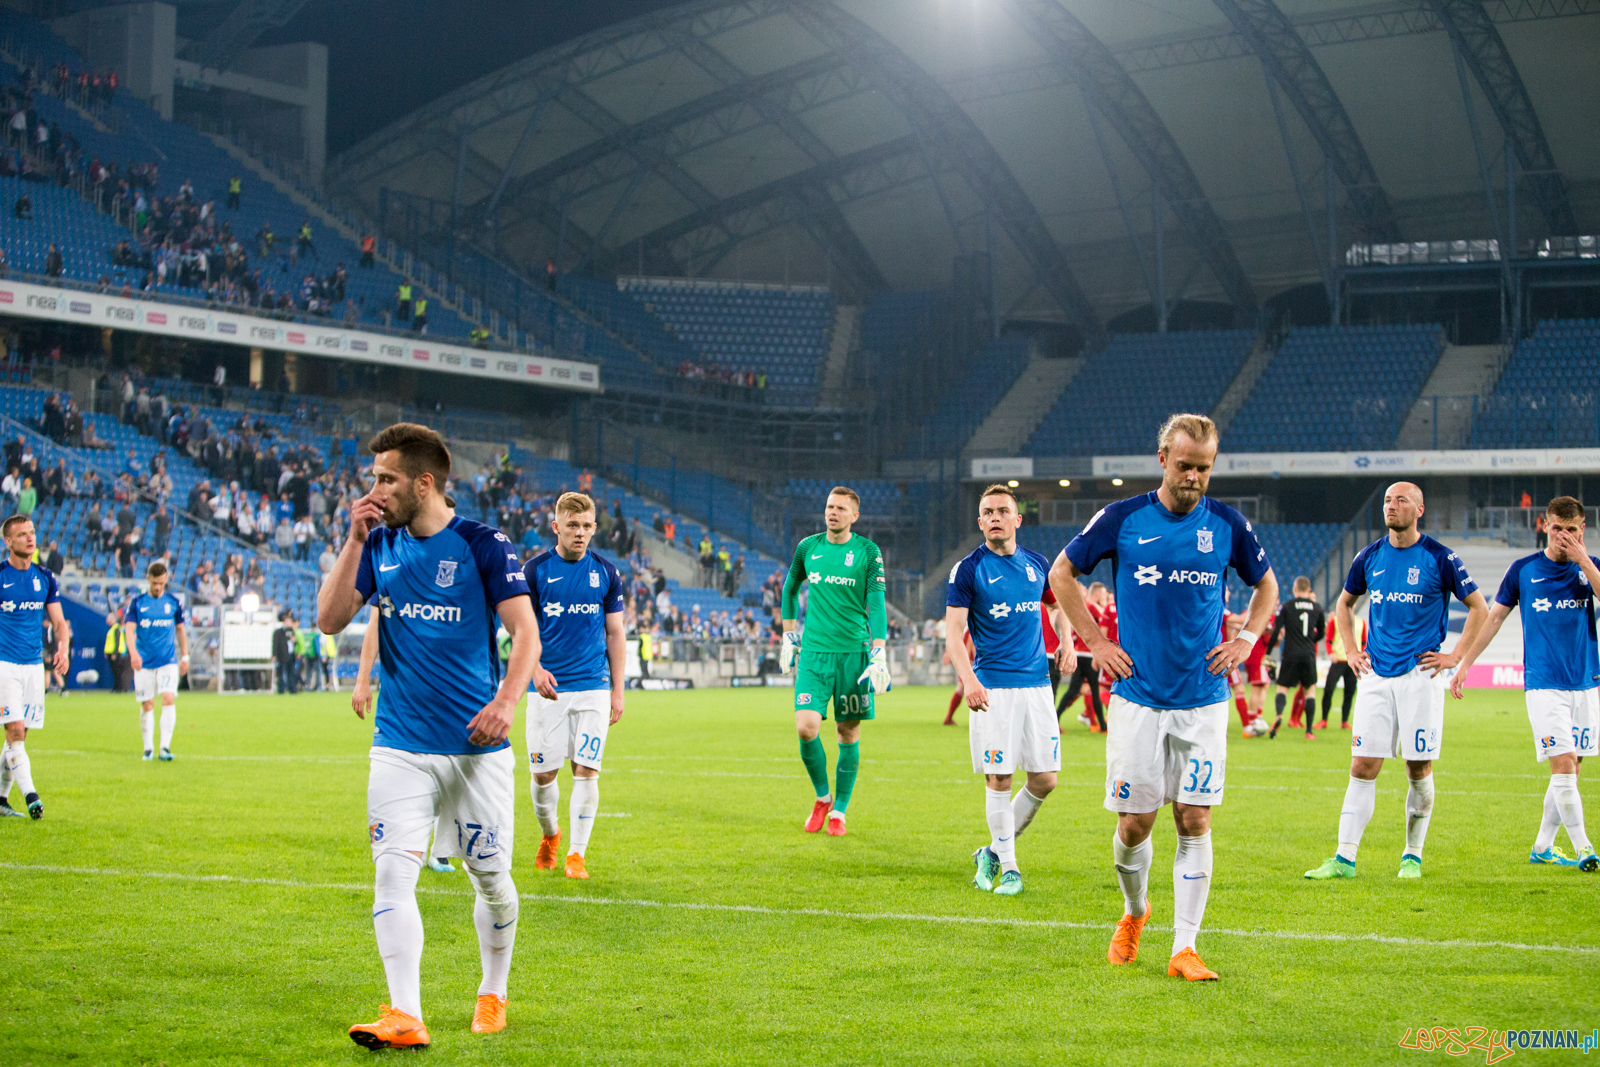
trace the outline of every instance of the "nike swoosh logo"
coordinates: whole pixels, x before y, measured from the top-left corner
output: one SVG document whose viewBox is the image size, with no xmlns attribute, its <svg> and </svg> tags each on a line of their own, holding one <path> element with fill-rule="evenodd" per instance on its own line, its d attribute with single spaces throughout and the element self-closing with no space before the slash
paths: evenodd
<svg viewBox="0 0 1600 1067">
<path fill-rule="evenodd" d="M 1535 584 L 1543 582 L 1547 580 L 1546 578 L 1534 578 L 1530 581 Z M 9 588 L 9 586 L 6 587 Z"/>
<path fill-rule="evenodd" d="M 594 816 L 586 815 L 580 815 L 578 819 L 592 819 Z"/>
<path fill-rule="evenodd" d="M 380 565 L 378 569 L 380 573 L 386 573 L 398 569 L 402 565 L 396 564 L 393 565 L 385 566 Z"/>
<path fill-rule="evenodd" d="M 559 577 L 547 577 L 547 584 L 553 583 L 558 581 L 563 580 L 564 576 Z"/>
<path fill-rule="evenodd" d="M 812 555 L 808 558 L 812 560 L 817 560 L 822 558 L 821 554 L 817 554 L 816 555 Z"/>
<path fill-rule="evenodd" d="M 386 913 L 395 909 L 391 908 L 386 908 L 373 914 L 373 918 L 375 918 L 382 914 Z"/>
<path fill-rule="evenodd" d="M 1198 880 L 1207 878 L 1209 876 L 1201 872 L 1201 874 L 1185 874 L 1182 876 L 1184 880 Z"/>
<path fill-rule="evenodd" d="M 514 919 L 509 922 L 504 924 L 496 923 L 492 924 L 494 929 L 499 930 L 506 928 L 515 923 L 518 920 Z"/>
<path fill-rule="evenodd" d="M 1138 544 L 1143 545 L 1159 539 L 1165 535 L 1159 535 L 1147 539 L 1142 537 L 1138 539 Z"/>
<path fill-rule="evenodd" d="M 997 839 L 997 843 L 1004 843 L 1011 840 L 1011 837 L 1003 837 Z"/>
<path fill-rule="evenodd" d="M 1386 572 L 1386 568 L 1385 570 L 1377 570 L 1372 572 L 1374 577 L 1381 575 Z"/>
<path fill-rule="evenodd" d="M 13 587 L 16 583 L 4 583 L 3 588 L 9 589 Z"/>
<path fill-rule="evenodd" d="M 992 584 L 997 581 L 1004 576 L 997 576 L 987 580 L 988 584 Z"/>
</svg>

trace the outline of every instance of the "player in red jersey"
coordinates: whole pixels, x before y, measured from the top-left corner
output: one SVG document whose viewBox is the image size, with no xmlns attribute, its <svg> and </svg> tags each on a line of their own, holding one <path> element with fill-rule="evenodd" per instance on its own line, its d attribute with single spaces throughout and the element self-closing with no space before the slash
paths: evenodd
<svg viewBox="0 0 1600 1067">
<path fill-rule="evenodd" d="M 1054 595 L 1047 585 L 1040 603 L 1041 622 L 1044 644 L 1048 659 L 1051 689 L 1053 693 L 1059 688 L 1063 670 L 1070 660 L 1075 660 L 1072 644 L 1064 639 L 1071 631 L 1064 613 L 1056 602 Z"/>
<path fill-rule="evenodd" d="M 1079 721 L 1097 732 L 1105 733 L 1104 703 L 1100 689 L 1100 672 L 1095 669 L 1093 658 L 1081 635 L 1073 632 L 1073 649 L 1076 662 L 1075 670 L 1058 700 L 1056 710 L 1057 718 L 1078 699 L 1085 685 L 1089 686 L 1090 699 L 1083 713 L 1078 716 Z M 1091 617 L 1106 636 L 1114 641 L 1116 632 L 1115 611 L 1108 589 L 1103 583 L 1095 582 L 1089 586 L 1085 599 Z M 1088 713 L 1092 706 L 1093 718 Z"/>
<path fill-rule="evenodd" d="M 1256 646 L 1243 666 L 1244 680 L 1250 685 L 1249 708 L 1252 724 L 1259 720 L 1265 726 L 1264 711 L 1267 686 L 1272 682 L 1266 660 L 1266 641 L 1257 641 Z M 1275 618 L 1268 623 L 1269 630 L 1275 622 Z"/>
<path fill-rule="evenodd" d="M 1229 672 L 1228 681 L 1240 720 L 1244 738 L 1262 735 L 1267 729 L 1264 718 L 1252 714 L 1249 705 L 1247 684 L 1244 673 L 1245 668 L 1241 666 Z M 1222 628 L 1222 639 L 1224 643 L 1235 639 L 1245 623 L 1246 616 L 1225 611 Z M 1261 725 L 1256 725 L 1258 718 Z"/>
</svg>

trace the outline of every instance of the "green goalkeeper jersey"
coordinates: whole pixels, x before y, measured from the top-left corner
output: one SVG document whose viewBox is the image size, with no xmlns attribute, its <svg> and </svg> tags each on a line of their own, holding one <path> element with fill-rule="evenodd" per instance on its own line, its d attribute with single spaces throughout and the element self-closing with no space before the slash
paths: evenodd
<svg viewBox="0 0 1600 1067">
<path fill-rule="evenodd" d="M 802 539 L 797 548 L 782 591 L 782 618 L 798 619 L 798 592 L 802 583 L 810 584 L 803 643 L 807 652 L 859 652 L 873 640 L 887 637 L 884 566 L 880 550 L 874 542 L 855 534 L 842 544 L 832 544 L 824 532 Z"/>
</svg>

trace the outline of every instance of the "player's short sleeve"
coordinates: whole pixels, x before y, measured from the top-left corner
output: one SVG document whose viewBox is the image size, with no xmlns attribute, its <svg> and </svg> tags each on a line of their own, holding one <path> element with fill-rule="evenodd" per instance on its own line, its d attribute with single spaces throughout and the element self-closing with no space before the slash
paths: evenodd
<svg viewBox="0 0 1600 1067">
<path fill-rule="evenodd" d="M 46 587 L 44 601 L 46 605 L 59 602 L 59 583 L 56 575 L 46 568 L 42 568 L 45 575 Z"/>
<path fill-rule="evenodd" d="M 174 625 L 184 625 L 186 617 L 184 608 L 181 601 L 177 601 L 174 597 Z"/>
<path fill-rule="evenodd" d="M 1064 550 L 1069 560 L 1080 574 L 1089 574 L 1103 560 L 1115 554 L 1117 541 L 1124 512 L 1113 505 L 1098 511 L 1085 528 L 1068 543 Z"/>
<path fill-rule="evenodd" d="M 139 608 L 140 597 L 136 594 L 127 601 L 123 610 L 123 625 L 136 625 L 140 619 Z"/>
<path fill-rule="evenodd" d="M 1470 577 L 1457 553 L 1449 551 L 1442 546 L 1438 554 L 1442 584 L 1454 594 L 1458 600 L 1465 602 L 1466 598 L 1478 590 L 1477 583 Z"/>
<path fill-rule="evenodd" d="M 1228 516 L 1233 528 L 1233 541 L 1229 563 L 1245 584 L 1252 587 L 1260 583 L 1270 569 L 1270 562 L 1254 531 L 1252 524 L 1237 512 Z"/>
<path fill-rule="evenodd" d="M 1524 565 L 1523 560 L 1517 560 L 1507 571 L 1494 598 L 1496 603 L 1510 608 L 1516 607 L 1519 602 L 1520 586 L 1520 573 Z"/>
<path fill-rule="evenodd" d="M 497 605 L 520 595 L 529 595 L 529 586 L 512 544 L 503 532 L 477 523 L 472 529 L 462 531 L 477 565 L 486 594 L 491 603 Z"/>
<path fill-rule="evenodd" d="M 947 585 L 947 606 L 970 608 L 974 593 L 973 575 L 975 570 L 975 564 L 970 556 L 959 560 L 951 569 Z"/>
<path fill-rule="evenodd" d="M 621 578 L 619 570 L 608 562 L 604 565 L 608 573 L 609 585 L 603 600 L 603 610 L 605 614 L 616 614 L 624 611 L 624 584 Z"/>
<path fill-rule="evenodd" d="M 380 527 L 370 531 L 363 545 L 356 578 L 356 588 L 363 600 L 370 601 L 376 593 L 375 578 L 372 559 L 373 549 L 377 539 L 382 536 Z"/>
<path fill-rule="evenodd" d="M 1370 545 L 1358 552 L 1352 563 L 1344 585 L 1344 591 L 1353 596 L 1359 596 L 1367 592 L 1366 563 L 1373 546 Z"/>
</svg>

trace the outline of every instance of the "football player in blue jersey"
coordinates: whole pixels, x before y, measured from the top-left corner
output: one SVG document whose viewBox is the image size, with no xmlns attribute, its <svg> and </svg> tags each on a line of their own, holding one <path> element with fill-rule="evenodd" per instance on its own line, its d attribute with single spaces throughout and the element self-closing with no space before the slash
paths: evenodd
<svg viewBox="0 0 1600 1067">
<path fill-rule="evenodd" d="M 585 855 L 598 808 L 598 782 L 608 730 L 624 714 L 625 650 L 623 581 L 615 565 L 589 551 L 596 528 L 595 502 L 584 493 L 564 492 L 555 506 L 557 545 L 536 554 L 523 567 L 541 624 L 541 663 L 528 704 L 526 726 L 532 797 L 543 834 L 535 867 L 552 870 L 560 857 L 559 786 L 556 778 L 564 760 L 571 763 L 573 781 L 569 812 L 572 836 L 563 871 L 568 878 L 588 878 Z"/>
<path fill-rule="evenodd" d="M 176 720 L 176 695 L 180 673 L 187 673 L 189 659 L 184 610 L 180 601 L 166 590 L 169 578 L 167 564 L 155 559 L 147 568 L 148 593 L 135 595 L 124 608 L 124 620 L 130 663 L 134 671 L 136 699 L 139 705 L 144 761 L 153 759 L 154 701 L 159 693 L 161 705 L 159 760 L 172 761 L 171 743 Z"/>
<path fill-rule="evenodd" d="M 1422 489 L 1411 482 L 1397 482 L 1386 489 L 1383 508 L 1388 534 L 1357 552 L 1336 606 L 1338 632 L 1356 633 L 1353 610 L 1361 595 L 1369 595 L 1369 638 L 1366 648 L 1350 650 L 1347 660 L 1358 676 L 1372 676 L 1358 688 L 1352 719 L 1352 759 L 1349 783 L 1340 813 L 1337 853 L 1304 876 L 1319 880 L 1354 877 L 1359 843 L 1375 809 L 1376 780 L 1387 757 L 1407 761 L 1406 840 L 1398 877 L 1420 879 L 1422 851 L 1434 806 L 1433 764 L 1441 752 L 1445 694 L 1452 672 L 1479 635 L 1488 614 L 1485 599 L 1455 553 L 1418 529 L 1425 507 Z M 1468 606 L 1469 613 L 1453 653 L 1442 652 L 1452 594 Z"/>
<path fill-rule="evenodd" d="M 1529 857 L 1529 863 L 1576 867 L 1585 872 L 1600 870 L 1600 861 L 1586 831 L 1578 778 L 1583 757 L 1600 755 L 1600 649 L 1597 645 L 1594 590 L 1600 587 L 1600 561 L 1589 555 L 1584 545 L 1585 511 L 1581 502 L 1567 495 L 1550 500 L 1545 516 L 1548 545 L 1543 551 L 1515 560 L 1503 579 L 1483 630 L 1461 660 L 1451 685 L 1452 694 L 1460 699 L 1468 672 L 1514 608 L 1519 608 L 1523 632 L 1525 699 L 1538 761 L 1548 761 L 1550 774 L 1540 827 Z M 1577 855 L 1569 856 L 1554 844 L 1563 824 Z"/>
<path fill-rule="evenodd" d="M 1008 897 L 1022 892 L 1022 881 L 1015 856 L 1015 844 L 1055 785 L 1060 766 L 1059 735 L 1040 618 L 1040 605 L 1056 601 L 1047 584 L 1050 563 L 1041 555 L 1016 543 L 1022 518 L 1015 492 L 1001 483 L 986 487 L 979 500 L 979 524 L 985 542 L 951 569 L 947 590 L 946 647 L 969 707 L 969 736 L 974 772 L 986 775 L 985 813 L 992 841 L 974 853 L 976 887 Z M 1012 776 L 1019 765 L 1026 774 L 1026 786 L 1011 797 Z M 977 660 L 969 661 L 963 633 L 971 634 Z"/>
<path fill-rule="evenodd" d="M 1278 582 L 1249 522 L 1235 510 L 1205 496 L 1219 443 L 1215 424 L 1203 415 L 1177 414 L 1165 421 L 1158 438 L 1158 458 L 1164 472 L 1160 489 L 1107 506 L 1067 545 L 1052 567 L 1050 584 L 1072 625 L 1115 679 L 1107 712 L 1106 808 L 1118 814 L 1112 857 L 1126 906 L 1107 953 L 1111 964 L 1129 964 L 1137 957 L 1140 935 L 1152 911 L 1146 894 L 1153 853 L 1150 837 L 1159 809 L 1171 802 L 1178 836 L 1174 865 L 1174 943 L 1167 974 L 1193 981 L 1217 979 L 1195 950 L 1213 873 L 1210 812 L 1224 797 L 1230 671 L 1247 660 L 1277 604 Z M 1077 579 L 1108 557 L 1113 563 L 1120 641 L 1112 642 L 1095 626 Z M 1221 639 L 1229 567 L 1253 590 L 1245 623 L 1235 638 Z"/>
<path fill-rule="evenodd" d="M 400 422 L 372 437 L 374 488 L 350 508 L 350 533 L 318 595 L 318 628 L 336 634 L 374 597 L 383 619 L 379 634 L 382 697 L 376 711 L 368 790 L 368 831 L 375 868 L 373 923 L 391 997 L 376 1022 L 351 1027 L 351 1039 L 367 1048 L 422 1047 L 430 1043 L 421 1010 L 420 968 L 424 932 L 414 890 L 436 819 L 451 831 L 432 851 L 462 858 L 476 895 L 474 914 L 483 972 L 471 1029 L 493 1032 L 505 1027 L 507 985 L 518 916 L 518 896 L 510 875 L 514 842 L 514 756 L 506 740 L 518 703 L 539 663 L 538 625 L 512 543 L 498 530 L 456 516 L 445 491 L 452 458 L 440 435 L 424 426 Z M 503 674 L 496 646 L 496 616 L 514 643 Z"/>
<path fill-rule="evenodd" d="M 9 555 L 0 568 L 0 723 L 4 724 L 5 743 L 0 768 L 0 817 L 21 815 L 9 806 L 9 793 L 14 782 L 21 790 L 27 813 L 35 820 L 43 818 L 43 806 L 33 782 L 25 741 L 28 730 L 43 727 L 45 704 L 45 680 L 42 638 L 44 621 L 47 617 L 58 639 L 52 669 L 59 674 L 67 673 L 71 631 L 61 609 L 55 574 L 32 562 L 36 547 L 35 526 L 27 516 L 12 515 L 0 527 Z"/>
</svg>

